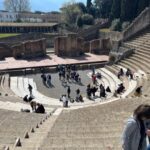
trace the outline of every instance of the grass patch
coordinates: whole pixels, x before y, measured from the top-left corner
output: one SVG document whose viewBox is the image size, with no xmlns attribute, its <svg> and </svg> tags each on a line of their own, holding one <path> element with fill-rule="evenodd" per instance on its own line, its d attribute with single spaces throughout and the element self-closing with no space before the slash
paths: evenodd
<svg viewBox="0 0 150 150">
<path fill-rule="evenodd" d="M 0 33 L 0 38 L 5 38 L 15 36 L 19 35 L 20 34 L 10 33 L 2 33 L 1 35 Z"/>
<path fill-rule="evenodd" d="M 110 32 L 110 29 L 108 28 L 107 28 L 100 29 L 100 32 L 106 32 L 106 33 Z"/>
</svg>

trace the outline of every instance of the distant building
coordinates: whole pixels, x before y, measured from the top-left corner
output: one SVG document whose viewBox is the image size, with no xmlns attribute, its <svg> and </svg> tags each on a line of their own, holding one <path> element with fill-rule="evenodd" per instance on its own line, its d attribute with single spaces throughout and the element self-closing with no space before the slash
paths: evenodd
<svg viewBox="0 0 150 150">
<path fill-rule="evenodd" d="M 38 13 L 40 12 L 36 13 L 28 12 L 18 12 L 14 13 L 5 11 L 0 11 L 0 22 L 25 22 L 36 23 L 40 23 L 45 22 L 43 23 L 52 22 L 56 22 L 58 23 L 62 21 L 62 17 L 61 13 L 57 12 L 41 13 L 43 12 Z"/>
<path fill-rule="evenodd" d="M 18 13 L 13 13 L 5 11 L 0 11 L 0 22 L 13 22 L 17 21 L 18 17 Z"/>
</svg>

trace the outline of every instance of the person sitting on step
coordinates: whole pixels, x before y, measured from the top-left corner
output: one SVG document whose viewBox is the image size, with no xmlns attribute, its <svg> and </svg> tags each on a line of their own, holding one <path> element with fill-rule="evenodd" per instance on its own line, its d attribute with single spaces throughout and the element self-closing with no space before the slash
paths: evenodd
<svg viewBox="0 0 150 150">
<path fill-rule="evenodd" d="M 142 94 L 142 86 L 139 86 L 135 91 L 134 95 L 138 97 L 140 97 Z"/>
<path fill-rule="evenodd" d="M 41 114 L 45 113 L 45 109 L 43 105 L 39 103 L 36 104 L 37 107 L 35 112 L 38 113 L 43 113 Z"/>
<path fill-rule="evenodd" d="M 33 112 L 37 111 L 36 110 L 36 102 L 35 101 L 31 101 L 30 104 L 31 107 Z"/>
</svg>

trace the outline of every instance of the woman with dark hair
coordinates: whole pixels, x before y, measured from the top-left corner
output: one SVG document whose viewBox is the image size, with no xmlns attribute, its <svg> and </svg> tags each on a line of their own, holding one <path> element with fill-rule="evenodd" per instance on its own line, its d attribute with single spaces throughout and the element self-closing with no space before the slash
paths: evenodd
<svg viewBox="0 0 150 150">
<path fill-rule="evenodd" d="M 127 122 L 126 126 L 123 132 L 123 136 L 122 138 L 123 142 L 122 144 L 123 150 L 145 150 L 147 145 L 146 144 L 146 135 L 147 129 L 145 127 L 144 121 L 150 119 L 150 105 L 145 105 L 143 104 L 139 106 L 134 110 L 133 117 L 129 118 Z"/>
</svg>

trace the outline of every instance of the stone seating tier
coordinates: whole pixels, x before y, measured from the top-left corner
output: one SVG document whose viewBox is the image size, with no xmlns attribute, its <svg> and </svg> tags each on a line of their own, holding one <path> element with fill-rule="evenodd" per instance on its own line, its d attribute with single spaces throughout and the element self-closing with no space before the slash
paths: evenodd
<svg viewBox="0 0 150 150">
<path fill-rule="evenodd" d="M 61 149 L 61 150 L 65 148 L 68 149 L 78 149 L 80 150 L 85 149 L 89 149 L 89 150 L 101 148 L 104 149 L 108 149 L 117 150 L 121 149 L 121 134 L 123 129 L 124 121 L 125 120 L 130 116 L 133 111 L 139 104 L 144 103 L 149 103 L 149 100 L 145 98 L 137 98 L 135 99 L 124 99 L 110 103 L 98 106 L 91 107 L 80 109 L 70 111 L 64 110 L 62 114 L 61 113 L 51 130 L 52 131 L 48 133 L 47 139 L 42 142 L 44 143 L 40 146 L 42 150 L 49 149 Z"/>
<path fill-rule="evenodd" d="M 25 132 L 29 132 L 30 131 L 32 127 L 34 127 L 43 119 L 45 115 L 37 114 L 22 113 L 5 110 L 1 110 L 0 108 L 0 118 L 1 122 L 0 127 L 0 147 L 8 146 L 13 147 L 17 138 L 19 137 L 23 138 L 25 134 Z"/>
</svg>

